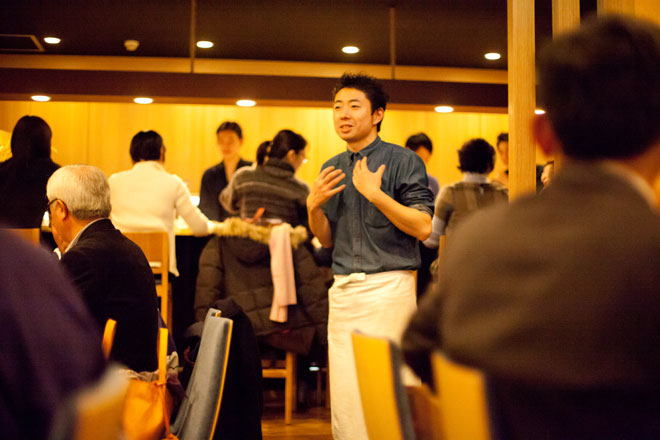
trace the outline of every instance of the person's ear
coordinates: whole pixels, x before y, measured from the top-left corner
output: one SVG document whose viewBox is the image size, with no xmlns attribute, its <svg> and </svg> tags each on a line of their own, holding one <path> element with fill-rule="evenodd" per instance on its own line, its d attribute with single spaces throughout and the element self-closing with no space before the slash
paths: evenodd
<svg viewBox="0 0 660 440">
<path fill-rule="evenodd" d="M 375 110 L 372 115 L 372 125 L 376 125 L 382 121 L 384 117 L 384 110 L 382 107 Z"/>
<path fill-rule="evenodd" d="M 292 164 L 294 160 L 297 153 L 292 149 L 286 153 L 285 159 Z"/>
<path fill-rule="evenodd" d="M 540 115 L 535 115 L 532 120 L 532 130 L 534 138 L 540 149 L 546 156 L 551 157 L 561 152 L 561 146 L 550 120 L 548 119 L 546 114 L 542 114 Z"/>
</svg>

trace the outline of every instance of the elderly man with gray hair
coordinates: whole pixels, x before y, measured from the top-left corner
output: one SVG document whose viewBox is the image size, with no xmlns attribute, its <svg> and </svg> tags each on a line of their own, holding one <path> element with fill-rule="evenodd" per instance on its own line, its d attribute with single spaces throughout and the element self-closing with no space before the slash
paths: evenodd
<svg viewBox="0 0 660 440">
<path fill-rule="evenodd" d="M 50 178 L 47 185 L 48 206 L 53 235 L 62 255 L 61 262 L 82 294 L 84 300 L 96 321 L 100 332 L 109 317 L 117 321 L 117 330 L 110 358 L 136 371 L 152 371 L 157 368 L 156 349 L 158 322 L 157 300 L 154 277 L 147 260 L 140 248 L 120 233 L 108 218 L 111 211 L 109 184 L 105 174 L 96 167 L 84 165 L 71 165 L 60 168 Z"/>
</svg>

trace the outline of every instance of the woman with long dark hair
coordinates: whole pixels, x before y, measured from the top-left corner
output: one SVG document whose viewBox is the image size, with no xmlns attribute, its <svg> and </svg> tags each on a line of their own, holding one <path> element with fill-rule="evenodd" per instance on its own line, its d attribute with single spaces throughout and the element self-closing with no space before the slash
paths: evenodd
<svg viewBox="0 0 660 440">
<path fill-rule="evenodd" d="M 35 116 L 23 116 L 16 124 L 13 130 L 10 145 L 12 157 L 0 164 L 0 222 L 5 226 L 17 228 L 35 228 L 40 227 L 44 213 L 47 207 L 46 184 L 52 173 L 60 167 L 50 159 L 52 133 L 50 127 L 42 118 Z"/>
<path fill-rule="evenodd" d="M 257 166 L 253 168 L 249 167 L 242 168 L 236 172 L 228 186 L 221 192 L 220 199 L 223 206 L 230 214 L 244 218 L 252 218 L 260 208 L 265 208 L 262 219 L 277 219 L 294 226 L 307 224 L 306 201 L 309 190 L 306 184 L 296 179 L 294 175 L 297 170 L 306 160 L 305 153 L 307 142 L 301 135 L 289 130 L 280 130 L 272 141 L 262 142 L 257 151 Z"/>
</svg>

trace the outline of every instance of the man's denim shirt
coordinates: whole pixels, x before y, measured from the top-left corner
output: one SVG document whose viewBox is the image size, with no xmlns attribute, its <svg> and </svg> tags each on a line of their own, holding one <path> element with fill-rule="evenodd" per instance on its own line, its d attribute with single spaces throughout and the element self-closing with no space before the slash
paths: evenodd
<svg viewBox="0 0 660 440">
<path fill-rule="evenodd" d="M 433 196 L 428 187 L 428 181 L 425 165 L 416 153 L 408 149 L 382 141 L 378 136 L 375 141 L 357 153 L 348 150 L 330 159 L 323 165 L 322 169 L 332 166 L 343 171 L 347 177 L 339 184 L 346 184 L 346 188 L 331 198 L 322 208 L 330 224 L 334 244 L 332 269 L 334 273 L 343 275 L 360 272 L 369 274 L 395 270 L 416 270 L 420 264 L 417 239 L 401 231 L 374 205 L 358 192 L 352 182 L 353 170 L 357 160 L 367 157 L 369 171 L 375 172 L 382 164 L 386 165 L 381 184 L 381 190 L 401 204 L 421 211 L 432 217 L 433 209 Z"/>
</svg>

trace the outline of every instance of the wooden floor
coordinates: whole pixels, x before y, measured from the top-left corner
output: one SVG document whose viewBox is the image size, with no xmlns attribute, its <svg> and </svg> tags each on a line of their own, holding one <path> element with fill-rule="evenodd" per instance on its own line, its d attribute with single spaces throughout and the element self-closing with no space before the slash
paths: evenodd
<svg viewBox="0 0 660 440">
<path fill-rule="evenodd" d="M 330 420 L 330 410 L 323 407 L 312 407 L 303 412 L 293 413 L 292 423 L 289 425 L 284 425 L 284 418 L 283 407 L 271 407 L 265 406 L 262 421 L 263 440 L 332 440 Z"/>
</svg>

